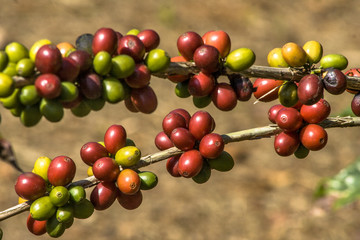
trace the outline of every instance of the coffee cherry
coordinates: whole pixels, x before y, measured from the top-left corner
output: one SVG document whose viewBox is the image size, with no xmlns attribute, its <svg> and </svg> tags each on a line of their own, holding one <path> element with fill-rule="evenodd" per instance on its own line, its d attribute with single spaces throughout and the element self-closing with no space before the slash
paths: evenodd
<svg viewBox="0 0 360 240">
<path fill-rule="evenodd" d="M 285 81 L 281 86 L 278 93 L 278 97 L 281 104 L 286 107 L 291 107 L 295 106 L 298 102 L 297 89 L 297 84 L 291 81 Z"/>
<path fill-rule="evenodd" d="M 189 122 L 189 129 L 190 133 L 194 136 L 196 140 L 200 140 L 207 134 L 211 133 L 215 128 L 215 122 L 211 115 L 208 112 L 204 111 L 198 111 L 194 114 L 193 114 Z"/>
<path fill-rule="evenodd" d="M 234 50 L 227 55 L 226 60 L 224 64 L 224 66 L 235 72 L 239 72 L 244 70 L 247 69 L 253 65 L 256 59 L 256 55 L 255 54 L 251 49 L 247 48 L 241 48 Z"/>
<path fill-rule="evenodd" d="M 290 42 L 283 45 L 282 50 L 282 55 L 286 62 L 292 67 L 300 67 L 304 65 L 306 63 L 307 59 L 307 55 L 303 48 L 298 45 L 298 44 L 291 42 Z"/>
<path fill-rule="evenodd" d="M 72 50 L 75 50 L 75 46 L 72 44 L 68 42 L 61 42 L 57 44 L 56 45 L 56 46 L 59 50 L 63 58 L 67 56 L 68 52 Z"/>
<path fill-rule="evenodd" d="M 10 96 L 13 92 L 15 88 L 15 84 L 13 79 L 11 77 L 4 73 L 0 73 L 0 97 L 3 98 Z"/>
<path fill-rule="evenodd" d="M 123 54 L 129 55 L 133 58 L 135 62 L 139 62 L 142 61 L 145 54 L 145 47 L 143 43 L 137 36 L 133 35 L 126 35 L 119 39 L 117 49 L 117 53 L 118 55 Z"/>
<path fill-rule="evenodd" d="M 168 68 L 168 67 L 170 63 L 170 58 L 168 54 L 165 50 L 156 48 L 150 51 L 149 52 L 146 56 L 144 60 L 145 65 L 147 66 L 150 71 L 150 72 L 154 73 L 163 71 Z"/>
<path fill-rule="evenodd" d="M 99 143 L 97 142 L 88 142 L 81 147 L 80 152 L 81 159 L 82 159 L 84 163 L 90 166 L 94 166 L 92 165 L 99 159 L 103 157 L 107 157 L 109 154 L 109 153 L 105 147 Z"/>
<path fill-rule="evenodd" d="M 281 50 L 281 48 L 273 48 L 269 53 L 267 57 L 267 61 L 270 67 L 285 67 L 283 68 L 289 67 L 289 65 L 285 60 L 282 55 Z"/>
<path fill-rule="evenodd" d="M 48 181 L 47 174 L 48 168 L 51 162 L 51 159 L 47 157 L 43 156 L 38 158 L 37 158 L 34 164 L 33 169 L 33 173 L 34 173 L 40 176 L 46 181 Z"/>
<path fill-rule="evenodd" d="M 279 111 L 285 107 L 281 104 L 277 104 L 273 106 L 269 109 L 268 114 L 268 118 L 272 123 L 276 123 L 276 117 Z"/>
<path fill-rule="evenodd" d="M 253 86 L 253 94 L 256 99 L 258 99 L 263 102 L 269 102 L 274 100 L 278 98 L 278 94 L 279 88 L 283 83 L 285 81 L 279 80 L 259 78 L 258 78 L 254 81 Z M 277 89 L 266 96 L 262 98 L 261 97 L 269 92 L 276 88 L 278 88 Z"/>
<path fill-rule="evenodd" d="M 55 206 L 58 207 L 64 206 L 69 200 L 70 199 L 70 195 L 67 188 L 63 186 L 56 186 L 50 191 L 49 195 L 51 203 Z"/>
<path fill-rule="evenodd" d="M 323 88 L 324 90 L 323 84 L 321 80 L 317 75 L 313 74 L 309 74 L 309 75 L 304 76 L 300 81 L 298 85 L 298 89 L 297 91 L 299 100 L 302 104 L 306 105 L 310 105 L 314 104 L 320 100 L 323 96 Z"/>
<path fill-rule="evenodd" d="M 188 129 L 181 127 L 177 127 L 179 128 L 175 128 L 171 133 L 170 138 L 174 145 L 176 147 L 183 151 L 185 151 L 193 149 L 195 144 L 195 139 L 189 131 Z"/>
<path fill-rule="evenodd" d="M 35 219 L 31 217 L 31 214 L 29 214 L 27 218 L 27 227 L 29 231 L 33 234 L 38 236 L 42 235 L 46 233 L 46 220 L 40 221 Z"/>
<path fill-rule="evenodd" d="M 93 174 L 98 180 L 103 181 L 109 182 L 114 181 L 116 180 L 120 172 L 119 166 L 118 165 L 114 159 L 109 157 L 103 157 L 101 158 L 97 159 L 92 168 Z"/>
<path fill-rule="evenodd" d="M 81 50 L 75 50 L 68 55 L 68 57 L 74 60 L 78 65 L 80 69 L 80 72 L 83 73 L 87 71 L 92 67 L 92 63 L 93 61 L 91 56 L 87 51 Z"/>
<path fill-rule="evenodd" d="M 76 61 L 68 57 L 63 57 L 62 60 L 62 64 L 60 69 L 57 73 L 58 77 L 62 80 L 61 81 L 75 82 L 80 72 L 80 67 L 76 62 Z"/>
<path fill-rule="evenodd" d="M 86 199 L 83 199 L 82 201 L 77 204 L 75 204 L 73 205 L 74 209 L 74 217 L 80 219 L 84 219 L 88 218 L 92 215 L 94 211 L 94 207 L 90 200 Z"/>
<path fill-rule="evenodd" d="M 325 88 L 328 92 L 332 94 L 337 95 L 341 94 L 346 90 L 347 84 L 346 76 L 339 70 L 338 69 L 330 68 L 331 69 L 326 69 L 326 70 L 322 75 L 322 80 Z"/>
<path fill-rule="evenodd" d="M 117 185 L 120 191 L 125 194 L 129 195 L 133 195 L 134 194 L 140 190 L 141 180 L 138 174 L 133 170 L 129 169 L 125 169 L 121 171 L 117 179 Z"/>
<path fill-rule="evenodd" d="M 134 146 L 125 146 L 117 151 L 115 155 L 115 160 L 117 164 L 122 166 L 124 167 L 128 167 L 136 165 L 139 161 L 141 157 L 141 150 Z"/>
<path fill-rule="evenodd" d="M 174 147 L 174 145 L 170 138 L 162 131 L 163 132 L 158 133 L 155 138 L 155 144 L 158 149 L 162 151 L 172 147 Z"/>
<path fill-rule="evenodd" d="M 112 65 L 110 73 L 113 77 L 120 78 L 125 78 L 130 76 L 134 72 L 135 68 L 135 62 L 133 58 L 132 57 L 125 54 L 120 54 L 122 55 L 118 55 L 112 58 Z"/>
<path fill-rule="evenodd" d="M 118 191 L 117 186 L 116 188 L 115 182 L 111 181 L 112 182 L 101 182 L 97 184 L 91 192 L 90 196 L 90 200 L 96 210 L 104 210 L 108 208 L 113 204 L 117 197 Z"/>
<path fill-rule="evenodd" d="M 195 32 L 190 31 L 181 35 L 177 40 L 177 47 L 180 54 L 188 61 L 192 60 L 193 58 L 194 53 L 197 48 L 204 44 L 203 40 L 201 36 Z"/>
<path fill-rule="evenodd" d="M 25 77 L 29 77 L 33 75 L 35 66 L 34 62 L 30 59 L 28 58 L 24 58 L 20 60 L 19 60 L 16 65 L 16 70 L 18 74 L 19 75 Z"/>
<path fill-rule="evenodd" d="M 42 221 L 51 218 L 55 213 L 57 208 L 52 203 L 49 196 L 43 196 L 39 198 L 38 198 L 31 203 L 30 210 L 31 217 L 36 220 Z"/>
<path fill-rule="evenodd" d="M 150 114 L 156 110 L 158 104 L 156 95 L 152 88 L 150 86 L 146 86 L 142 88 L 140 88 L 132 89 L 130 98 L 135 108 L 139 111 L 146 114 Z"/>
<path fill-rule="evenodd" d="M 55 216 L 58 222 L 63 223 L 65 226 L 65 228 L 69 228 L 73 223 L 74 219 L 74 212 L 72 204 L 67 204 L 63 206 L 58 208 L 55 214 Z"/>
<path fill-rule="evenodd" d="M 44 179 L 38 175 L 34 173 L 30 172 L 27 172 L 20 174 L 17 179 L 15 185 L 15 190 L 18 195 L 19 196 L 24 199 L 29 200 L 33 200 L 37 199 L 42 196 L 46 193 L 46 184 Z"/>
<path fill-rule="evenodd" d="M 291 108 L 289 108 L 285 107 L 278 111 L 275 120 L 278 126 L 282 129 L 288 131 L 295 131 L 300 128 L 303 124 L 303 120 L 298 110 Z"/>
<path fill-rule="evenodd" d="M 56 73 L 60 70 L 62 62 L 62 56 L 60 50 L 55 46 L 57 45 L 50 44 L 49 45 L 45 45 L 39 48 L 36 55 L 35 61 L 35 65 L 38 71 L 42 73 Z"/>
<path fill-rule="evenodd" d="M 249 78 L 245 77 L 243 77 L 240 75 L 235 74 L 233 75 L 229 75 L 228 77 L 230 81 L 231 85 L 235 92 L 238 100 L 241 101 L 247 101 L 251 98 L 253 91 L 253 85 Z"/>
<path fill-rule="evenodd" d="M 23 87 L 22 87 L 20 91 L 19 98 L 21 104 L 26 105 L 33 105 L 39 102 L 41 98 L 39 94 L 35 85 L 27 85 Z M 0 75 L 1 77 L 1 73 Z"/>
<path fill-rule="evenodd" d="M 125 81 L 129 87 L 134 88 L 141 88 L 146 86 L 150 83 L 151 75 L 150 71 L 149 70 L 145 64 L 137 64 L 135 67 L 134 72 L 129 77 L 125 78 Z"/>
<path fill-rule="evenodd" d="M 187 123 L 184 117 L 180 114 L 176 112 L 170 112 L 170 113 L 166 115 L 162 122 L 162 127 L 165 134 L 170 137 L 171 134 L 174 129 L 180 127 L 185 128 L 187 127 Z"/>
<path fill-rule="evenodd" d="M 158 180 L 157 176 L 153 172 L 147 171 L 141 171 L 143 172 L 139 172 L 138 174 L 141 180 L 141 183 L 140 190 L 148 190 L 152 189 L 158 184 Z"/>
<path fill-rule="evenodd" d="M 126 146 L 126 142 L 127 136 L 125 128 L 121 125 L 118 125 L 114 124 L 109 127 L 106 131 L 104 137 L 104 141 L 105 147 L 108 152 L 112 154 L 116 154 L 117 151 L 122 148 Z"/>
<path fill-rule="evenodd" d="M 224 145 L 225 145 L 222 137 L 221 136 L 221 135 L 215 133 L 211 133 L 206 135 L 201 139 L 199 146 L 199 150 L 201 154 L 204 158 L 210 159 L 218 157 L 224 149 Z"/>
<path fill-rule="evenodd" d="M 42 117 L 42 115 L 39 109 L 39 106 L 37 105 L 33 105 L 29 106 L 25 106 L 25 108 L 21 109 L 20 116 L 20 120 L 23 125 L 27 127 L 35 126 L 38 122 L 39 123 Z"/>
<path fill-rule="evenodd" d="M 358 93 L 355 95 L 354 96 L 351 102 L 351 107 L 352 111 L 356 116 L 360 116 L 360 93 Z"/>
<path fill-rule="evenodd" d="M 219 30 L 215 30 L 217 31 L 209 31 L 205 33 L 202 37 L 204 44 L 213 46 L 217 48 L 220 54 L 221 58 L 225 58 L 229 53 L 231 48 L 231 41 L 229 36 L 225 31 Z"/>
<path fill-rule="evenodd" d="M 85 75 L 79 79 L 79 84 L 81 93 L 88 99 L 96 99 L 100 97 L 102 93 L 102 85 L 100 76 L 94 73 L 90 73 Z"/>
<path fill-rule="evenodd" d="M 112 59 L 111 54 L 106 51 L 98 51 L 93 60 L 93 68 L 96 73 L 103 76 L 107 75 L 110 71 L 112 66 Z"/>
<path fill-rule="evenodd" d="M 226 151 L 222 151 L 218 157 L 210 159 L 207 159 L 208 162 L 212 170 L 213 169 L 222 172 L 226 172 L 231 170 L 234 166 L 235 164 L 234 160 L 231 155 L 227 152 Z"/>
<path fill-rule="evenodd" d="M 5 46 L 5 52 L 7 55 L 10 62 L 16 63 L 20 60 L 24 58 L 28 58 L 29 54 L 29 52 L 27 48 L 23 45 L 21 43 L 15 42 L 11 42 Z"/>
<path fill-rule="evenodd" d="M 75 42 L 75 46 L 77 50 L 85 51 L 91 55 L 93 54 L 92 51 L 92 44 L 94 37 L 94 35 L 89 33 L 85 33 L 77 37 Z"/>
<path fill-rule="evenodd" d="M 186 124 L 186 128 L 188 128 L 189 120 L 190 122 L 191 117 L 190 113 L 186 110 L 181 108 L 177 108 L 179 109 L 175 109 L 170 112 L 171 113 L 173 113 L 174 112 L 179 114 L 184 117 Z"/>
<path fill-rule="evenodd" d="M 61 82 L 58 76 L 54 74 L 48 73 L 46 74 L 42 74 L 37 77 L 34 84 L 39 95 L 47 99 L 53 99 L 61 95 Z"/>
<path fill-rule="evenodd" d="M 282 132 L 275 136 L 274 143 L 274 147 L 277 154 L 281 156 L 289 156 L 293 154 L 297 149 L 300 143 L 299 137 L 298 133 L 294 132 Z"/>
<path fill-rule="evenodd" d="M 76 171 L 76 166 L 73 160 L 70 158 L 66 156 L 56 156 L 51 162 L 48 169 L 48 174 L 47 174 L 49 182 L 54 186 L 65 186 L 70 183 L 73 179 L 75 175 Z"/>
<path fill-rule="evenodd" d="M 145 49 L 146 52 L 148 52 L 158 47 L 160 43 L 160 37 L 157 32 L 151 29 L 147 29 L 140 31 L 137 35 L 137 37 L 143 42 Z"/>
<path fill-rule="evenodd" d="M 92 44 L 92 51 L 94 55 L 101 51 L 105 51 L 109 53 L 111 55 L 116 51 L 118 39 L 116 34 L 114 30 L 110 28 L 99 28 L 95 33 L 93 37 Z"/>
<path fill-rule="evenodd" d="M 233 88 L 228 84 L 223 82 L 216 85 L 211 95 L 212 97 L 212 101 L 217 108 L 223 111 L 230 111 L 236 107 L 237 103 L 237 97 L 235 92 Z"/>
<path fill-rule="evenodd" d="M 203 162 L 204 161 L 202 156 L 198 150 L 192 149 L 181 154 L 178 164 L 178 170 L 181 176 L 185 177 L 186 178 L 191 178 L 195 176 L 200 172 L 202 168 Z"/>
<path fill-rule="evenodd" d="M 329 115 L 331 111 L 331 109 L 330 105 L 326 100 L 322 98 L 316 103 L 312 105 L 302 105 L 300 112 L 301 115 L 304 120 L 309 123 L 318 123 L 326 119 Z"/>
<path fill-rule="evenodd" d="M 326 145 L 328 137 L 325 129 L 319 125 L 315 124 L 308 124 L 301 129 L 300 134 L 300 140 L 303 145 L 308 149 L 314 151 L 316 151 L 322 149 Z"/>
<path fill-rule="evenodd" d="M 174 177 L 181 177 L 181 176 L 178 170 L 178 162 L 181 155 L 175 155 L 177 156 L 173 156 L 167 159 L 166 166 L 166 168 L 169 174 Z"/>
<path fill-rule="evenodd" d="M 137 208 L 141 205 L 143 197 L 141 190 L 132 195 L 128 195 L 123 193 L 119 191 L 117 198 L 118 201 L 120 205 L 124 208 L 128 210 L 133 210 Z"/>
<path fill-rule="evenodd" d="M 116 78 L 112 77 L 108 77 L 102 80 L 102 98 L 106 100 L 107 102 L 112 103 L 117 103 L 125 99 L 127 89 L 126 88 L 123 83 L 123 82 Z"/>
<path fill-rule="evenodd" d="M 322 57 L 323 51 L 322 45 L 318 42 L 313 40 L 312 41 L 308 41 L 303 45 L 303 49 L 304 49 L 307 55 L 307 61 L 308 61 L 310 65 L 318 63 Z"/>
<path fill-rule="evenodd" d="M 340 54 L 329 54 L 324 56 L 323 56 L 320 61 L 320 67 L 324 69 L 331 68 L 339 69 L 340 70 L 345 70 L 348 65 L 348 61 L 346 57 Z"/>
<path fill-rule="evenodd" d="M 62 105 L 59 101 L 50 99 L 42 98 L 42 99 L 39 106 L 40 112 L 48 121 L 53 122 L 60 122 L 64 115 L 64 110 Z"/>
<path fill-rule="evenodd" d="M 200 108 L 204 108 L 208 106 L 209 106 L 212 101 L 212 96 L 210 95 L 206 95 L 208 96 L 198 97 L 193 96 L 193 103 L 195 107 Z"/>
<path fill-rule="evenodd" d="M 219 69 L 220 65 L 220 60 L 219 62 L 220 57 L 219 52 L 216 48 L 210 45 L 202 44 L 204 45 L 202 45 L 196 49 L 193 55 L 193 59 L 195 63 L 195 64 L 202 72 L 207 73 L 211 73 L 215 72 Z"/>
<path fill-rule="evenodd" d="M 140 111 L 134 106 L 134 104 L 132 102 L 130 97 L 124 99 L 124 104 L 127 109 L 131 112 L 136 113 Z"/>
<path fill-rule="evenodd" d="M 215 78 L 210 74 L 208 74 L 203 72 L 199 72 L 201 73 L 195 75 L 191 78 L 190 79 L 188 83 L 188 90 L 191 95 L 197 97 L 201 97 L 209 95 L 213 90 L 215 86 Z"/>
<path fill-rule="evenodd" d="M 77 186 L 71 185 L 68 190 L 70 195 L 70 199 L 69 200 L 71 204 L 76 205 L 80 203 L 86 199 L 86 194 L 85 189 L 81 186 Z"/>
</svg>

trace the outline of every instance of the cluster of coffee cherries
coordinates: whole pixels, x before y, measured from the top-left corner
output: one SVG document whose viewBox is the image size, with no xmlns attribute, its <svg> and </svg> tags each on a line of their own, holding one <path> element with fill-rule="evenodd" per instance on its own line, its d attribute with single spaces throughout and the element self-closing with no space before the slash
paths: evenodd
<svg viewBox="0 0 360 240">
<path fill-rule="evenodd" d="M 74 219 L 85 219 L 91 216 L 94 211 L 93 204 L 86 197 L 86 193 L 83 187 L 79 185 L 71 184 L 76 172 L 76 166 L 73 160 L 67 156 L 58 156 L 52 159 L 45 157 L 39 157 L 35 162 L 32 172 L 25 172 L 19 175 L 15 184 L 15 190 L 19 197 L 19 203 L 30 201 L 30 212 L 27 218 L 27 227 L 30 232 L 36 235 L 41 235 L 47 233 L 52 237 L 60 237 L 65 231 L 65 230 L 73 225 Z"/>
<path fill-rule="evenodd" d="M 26 126 L 32 126 L 38 123 L 43 116 L 51 122 L 59 122 L 63 117 L 65 109 L 70 109 L 75 116 L 82 117 L 87 115 L 92 111 L 99 111 L 106 102 L 114 104 L 123 101 L 128 109 L 133 112 L 151 113 L 157 108 L 157 96 L 149 85 L 152 73 L 165 70 L 170 62 L 170 58 L 164 50 L 158 48 L 160 41 L 160 37 L 154 30 L 148 29 L 141 31 L 134 29 L 124 35 L 110 28 L 99 28 L 94 34 L 85 33 L 79 36 L 74 45 L 68 42 L 63 42 L 56 44 L 47 39 L 42 39 L 35 42 L 30 49 L 17 42 L 8 43 L 4 50 L 0 52 L 0 101 L 5 108 L 9 109 L 14 116 L 20 117 L 21 122 Z M 14 81 L 15 77 L 22 77 L 26 81 Z"/>
<path fill-rule="evenodd" d="M 199 108 L 203 108 L 207 106 L 212 102 L 219 109 L 223 111 L 229 111 L 235 108 L 237 101 L 245 101 L 249 100 L 252 94 L 252 84 L 250 80 L 237 74 L 228 75 L 229 82 L 218 82 L 219 78 L 222 74 L 225 67 L 236 73 L 244 70 L 250 67 L 254 63 L 256 58 L 254 52 L 248 48 L 239 48 L 230 52 L 231 48 L 231 41 L 229 35 L 225 32 L 221 30 L 216 31 L 208 31 L 202 36 L 195 32 L 189 31 L 179 36 L 177 42 L 177 46 L 180 56 L 171 57 L 171 62 L 194 62 L 200 72 L 195 74 L 179 75 L 169 75 L 168 79 L 176 83 L 175 92 L 178 97 L 185 98 L 192 96 L 194 105 Z"/>
<path fill-rule="evenodd" d="M 167 159 L 166 167 L 171 176 L 178 177 L 191 178 L 197 183 L 204 183 L 208 181 L 211 175 L 211 169 L 225 172 L 231 170 L 234 165 L 234 161 L 232 157 L 228 152 L 224 151 L 224 141 L 221 135 L 213 132 L 215 128 L 215 122 L 212 116 L 207 111 L 198 111 L 192 115 L 184 109 L 179 108 L 172 111 L 165 116 L 162 123 L 162 131 L 158 133 L 155 139 L 155 144 L 159 150 L 164 150 L 175 147 L 183 151 L 181 154 L 173 156 Z"/>
<path fill-rule="evenodd" d="M 140 161 L 141 155 L 140 149 L 136 147 L 134 141 L 128 138 L 124 126 L 115 124 L 109 127 L 105 133 L 103 142 L 89 142 L 83 145 L 80 151 L 81 158 L 85 164 L 89 165 L 88 176 L 93 176 L 100 181 L 92 191 L 90 196 L 90 200 L 96 210 L 104 210 L 110 207 L 114 202 L 117 199 L 121 206 L 128 210 L 132 210 L 138 208 L 142 202 L 143 196 L 141 190 L 148 190 L 154 188 L 158 182 L 158 178 L 153 172 L 147 171 L 142 171 L 131 169 Z"/>
</svg>

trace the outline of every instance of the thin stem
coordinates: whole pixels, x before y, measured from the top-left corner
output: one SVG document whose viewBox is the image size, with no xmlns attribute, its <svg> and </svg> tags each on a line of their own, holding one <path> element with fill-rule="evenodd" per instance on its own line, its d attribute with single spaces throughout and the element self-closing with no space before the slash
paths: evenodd
<svg viewBox="0 0 360 240">
<path fill-rule="evenodd" d="M 273 136 L 283 131 L 275 124 L 271 124 L 271 125 L 249 129 L 225 134 L 221 135 L 225 143 L 226 144 L 248 140 L 256 140 Z M 139 163 L 131 168 L 138 169 L 165 160 L 172 156 L 178 155 L 183 152 L 175 147 L 172 148 L 152 154 L 144 156 L 140 159 Z M 349 127 L 360 127 L 360 117 L 331 117 L 318 124 L 326 128 L 333 128 L 340 127 L 338 128 Z M 32 202 L 28 201 L 29 202 L 22 203 L 0 212 L 0 221 L 1 221 L 21 213 L 29 209 Z M 71 185 L 83 186 L 84 188 L 88 188 L 94 186 L 100 182 L 93 176 L 71 183 Z"/>
</svg>

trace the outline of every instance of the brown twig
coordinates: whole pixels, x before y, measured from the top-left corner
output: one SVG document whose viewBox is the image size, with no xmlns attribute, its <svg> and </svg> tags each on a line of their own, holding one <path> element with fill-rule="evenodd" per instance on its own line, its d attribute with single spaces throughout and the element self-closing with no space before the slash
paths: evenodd
<svg viewBox="0 0 360 240">
<path fill-rule="evenodd" d="M 277 125 L 274 124 L 266 126 L 239 131 L 221 135 L 225 143 L 226 144 L 234 142 L 238 142 L 248 140 L 255 140 L 263 138 L 267 138 L 275 135 L 282 131 Z M 139 163 L 132 168 L 137 169 L 153 164 L 154 164 L 167 159 L 172 156 L 174 156 L 182 153 L 183 152 L 175 147 L 169 149 L 152 154 L 144 156 L 140 159 Z M 360 117 L 332 117 L 327 119 L 319 124 L 325 128 L 348 127 L 360 127 Z M 25 202 L 27 203 L 22 203 L 0 212 L 0 221 L 1 221 L 21 213 L 29 209 L 32 202 Z M 78 185 L 87 188 L 91 187 L 95 185 L 99 182 L 95 177 L 91 176 L 91 177 L 71 183 L 71 185 Z"/>
</svg>

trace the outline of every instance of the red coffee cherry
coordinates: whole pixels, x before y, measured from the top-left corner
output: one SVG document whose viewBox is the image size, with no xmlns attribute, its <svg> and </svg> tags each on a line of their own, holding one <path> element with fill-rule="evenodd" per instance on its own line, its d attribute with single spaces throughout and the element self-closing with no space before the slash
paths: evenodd
<svg viewBox="0 0 360 240">
<path fill-rule="evenodd" d="M 47 99 L 53 99 L 58 97 L 61 93 L 61 82 L 60 78 L 56 75 L 54 74 L 49 73 L 45 74 L 42 74 L 37 77 L 34 83 L 36 89 L 38 94 L 42 97 L 46 98 Z"/>
<path fill-rule="evenodd" d="M 253 94 L 256 99 L 260 98 L 272 90 L 276 88 L 278 88 L 258 101 L 266 102 L 269 102 L 274 100 L 278 98 L 279 87 L 282 85 L 284 81 L 280 80 L 258 78 L 254 81 L 253 86 Z"/>
<path fill-rule="evenodd" d="M 42 221 L 33 219 L 31 216 L 31 214 L 29 214 L 27 220 L 27 227 L 29 231 L 33 234 L 38 236 L 42 235 L 46 233 L 46 222 L 48 221 L 44 220 Z"/>
<path fill-rule="evenodd" d="M 90 195 L 90 200 L 96 210 L 104 210 L 108 208 L 113 204 L 117 197 L 119 191 L 115 184 L 115 182 L 100 182 L 95 186 Z"/>
<path fill-rule="evenodd" d="M 207 74 L 203 72 L 199 72 L 201 73 L 195 75 L 191 78 L 190 79 L 188 85 L 188 90 L 191 95 L 197 97 L 201 97 L 209 95 L 213 90 L 215 86 L 215 79 L 211 74 Z"/>
<path fill-rule="evenodd" d="M 174 145 L 170 138 L 162 131 L 163 132 L 158 133 L 156 137 L 155 138 L 155 144 L 158 149 L 162 151 L 172 147 L 174 147 Z"/>
<path fill-rule="evenodd" d="M 352 100 L 351 105 L 352 112 L 357 116 L 360 116 L 360 93 L 356 93 L 358 94 L 355 94 Z"/>
<path fill-rule="evenodd" d="M 308 149 L 314 151 L 316 151 L 322 149 L 327 144 L 327 140 L 328 138 L 327 133 L 325 129 L 319 125 L 315 124 L 308 124 L 301 129 L 300 134 L 300 140 L 303 145 Z"/>
<path fill-rule="evenodd" d="M 174 177 L 181 177 L 181 176 L 178 169 L 178 165 L 179 159 L 181 155 L 175 155 L 177 156 L 173 156 L 167 159 L 166 166 L 166 168 L 170 175 Z"/>
<path fill-rule="evenodd" d="M 99 159 L 103 157 L 106 157 L 110 154 L 104 146 L 97 142 L 88 142 L 81 147 L 80 152 L 80 156 L 84 163 L 90 166 L 91 166 Z"/>
<path fill-rule="evenodd" d="M 225 83 L 220 83 L 215 86 L 215 87 L 211 95 L 212 97 L 212 101 L 216 107 L 220 110 L 225 111 L 230 111 L 236 107 L 237 103 L 237 97 L 235 92 L 233 88 L 229 84 Z"/>
<path fill-rule="evenodd" d="M 116 51 L 117 47 L 118 38 L 116 33 L 113 29 L 109 28 L 99 28 L 95 33 L 93 37 L 92 44 L 92 51 L 94 55 L 95 56 L 98 52 L 103 51 L 105 51 L 111 54 L 111 55 Z"/>
<path fill-rule="evenodd" d="M 178 164 L 178 170 L 181 176 L 182 176 L 186 178 L 190 178 L 195 176 L 201 171 L 203 164 L 203 158 L 199 151 L 194 149 L 192 149 L 181 154 Z"/>
<path fill-rule="evenodd" d="M 40 176 L 34 173 L 30 172 L 26 172 L 19 175 L 15 184 L 15 190 L 18 195 L 19 196 L 24 199 L 29 200 L 34 200 L 40 197 L 45 195 L 46 191 L 46 183 L 44 179 Z"/>
<path fill-rule="evenodd" d="M 120 173 L 119 165 L 116 162 L 113 158 L 107 157 L 103 157 L 101 158 L 97 159 L 92 168 L 93 174 L 98 180 L 103 181 L 112 182 L 110 181 L 115 181 Z"/>
<path fill-rule="evenodd" d="M 181 35 L 177 40 L 177 47 L 180 54 L 188 61 L 192 60 L 193 58 L 194 53 L 197 48 L 204 44 L 203 40 L 201 36 L 195 32 L 190 31 Z"/>
<path fill-rule="evenodd" d="M 236 74 L 232 74 L 234 75 L 228 75 L 228 77 L 235 92 L 238 100 L 241 101 L 248 101 L 251 97 L 253 93 L 253 85 L 249 78 L 241 76 L 242 75 Z"/>
<path fill-rule="evenodd" d="M 70 157 L 64 156 L 56 156 L 51 162 L 49 166 L 47 175 L 48 177 L 49 182 L 54 186 L 65 186 L 70 183 L 73 179 L 75 175 L 76 171 L 76 166 L 74 162 Z"/>
<path fill-rule="evenodd" d="M 231 48 L 231 41 L 229 36 L 225 31 L 219 30 L 215 30 L 217 31 L 209 31 L 205 33 L 202 37 L 204 44 L 210 45 L 216 47 L 220 54 L 221 58 L 225 58 L 229 53 Z"/>
<path fill-rule="evenodd" d="M 328 68 L 322 75 L 322 79 L 324 86 L 325 89 L 331 94 L 337 95 L 341 94 L 345 91 L 347 86 L 347 82 L 346 77 L 344 73 L 338 69 L 332 68 Z"/>
<path fill-rule="evenodd" d="M 132 88 L 141 88 L 146 86 L 150 83 L 151 75 L 150 71 L 149 70 L 145 64 L 139 63 L 141 64 L 136 64 L 133 74 L 126 78 L 125 79 L 126 84 Z"/>
<path fill-rule="evenodd" d="M 146 87 L 132 89 L 131 94 L 131 99 L 132 103 L 137 110 L 148 115 L 156 110 L 158 104 L 156 95 L 152 88 L 149 86 L 144 86 Z"/>
<path fill-rule="evenodd" d="M 219 51 L 215 47 L 208 45 L 204 44 L 197 48 L 194 53 L 193 57 L 195 64 L 202 72 L 207 73 L 212 73 L 218 71 L 220 66 L 220 58 Z"/>
<path fill-rule="evenodd" d="M 124 208 L 128 210 L 133 210 L 137 208 L 141 205 L 143 198 L 142 191 L 139 191 L 132 195 L 128 195 L 123 193 L 120 191 L 118 193 L 117 199 L 120 205 Z"/>
<path fill-rule="evenodd" d="M 189 129 L 190 133 L 194 136 L 196 140 L 200 140 L 207 134 L 212 132 L 215 128 L 215 122 L 211 115 L 208 112 L 204 111 L 199 111 L 192 115 L 192 116 L 189 122 Z"/>
<path fill-rule="evenodd" d="M 275 119 L 277 125 L 282 129 L 288 131 L 295 131 L 301 127 L 303 123 L 303 120 L 298 110 L 291 108 L 290 108 L 285 107 L 278 111 L 278 112 Z"/>
<path fill-rule="evenodd" d="M 179 109 L 175 109 L 170 112 L 175 112 L 183 116 L 186 122 L 186 128 L 188 128 L 188 125 L 191 117 L 190 113 L 186 110 L 181 108 L 177 108 Z"/>
<path fill-rule="evenodd" d="M 170 138 L 174 145 L 178 148 L 183 151 L 187 151 L 188 150 L 193 149 L 193 148 L 195 144 L 195 140 L 194 136 L 190 133 L 188 129 L 180 127 L 181 128 L 175 128 L 172 132 Z"/>
<path fill-rule="evenodd" d="M 147 29 L 140 31 L 137 35 L 137 37 L 143 42 L 145 49 L 146 52 L 148 52 L 158 47 L 160 43 L 160 37 L 157 32 L 151 29 Z"/>
<path fill-rule="evenodd" d="M 117 53 L 118 55 L 123 54 L 125 54 L 131 56 L 134 60 L 137 63 L 142 61 L 145 54 L 145 47 L 143 43 L 137 36 L 133 35 L 125 35 L 118 40 Z"/>
<path fill-rule="evenodd" d="M 118 125 L 114 124 L 109 127 L 106 131 L 104 135 L 104 144 L 107 151 L 112 154 L 116 154 L 118 150 L 126 145 L 127 134 L 125 129 L 122 125 Z"/>
<path fill-rule="evenodd" d="M 276 117 L 279 111 L 285 107 L 281 104 L 277 104 L 273 106 L 269 109 L 268 114 L 268 118 L 272 123 L 276 124 Z"/>
<path fill-rule="evenodd" d="M 140 190 L 141 180 L 138 174 L 134 170 L 130 169 L 125 169 L 121 171 L 117 179 L 117 185 L 120 191 L 125 194 L 132 195 L 139 191 Z"/>
<path fill-rule="evenodd" d="M 314 104 L 320 100 L 323 96 L 323 90 L 324 88 L 323 83 L 319 77 L 317 75 L 313 74 L 309 74 L 309 75 L 304 76 L 300 81 L 298 85 L 298 91 L 297 89 L 298 97 L 299 101 L 303 104 L 306 105 L 310 105 Z"/>
<path fill-rule="evenodd" d="M 297 149 L 300 143 L 299 137 L 298 133 L 294 132 L 282 132 L 275 136 L 274 143 L 274 148 L 277 154 L 281 156 L 289 156 L 293 154 Z"/>
<path fill-rule="evenodd" d="M 326 119 L 329 115 L 331 111 L 331 109 L 330 105 L 326 100 L 322 98 L 316 103 L 312 105 L 302 105 L 300 112 L 301 115 L 304 120 L 309 123 L 318 123 Z"/>
<path fill-rule="evenodd" d="M 48 45 L 44 45 L 39 48 L 36 54 L 35 61 L 35 65 L 37 70 L 41 73 L 51 73 L 55 74 L 60 70 L 62 63 L 62 56 L 60 50 L 55 46 L 57 45 L 49 44 Z"/>
<path fill-rule="evenodd" d="M 162 127 L 165 134 L 170 137 L 172 131 L 176 128 L 181 127 L 186 128 L 187 125 L 186 122 L 185 118 L 180 114 L 175 112 L 170 112 L 170 113 L 166 115 L 162 122 Z"/>
<path fill-rule="evenodd" d="M 206 135 L 201 139 L 199 146 L 199 150 L 201 154 L 204 158 L 212 159 L 217 157 L 221 154 L 224 149 L 224 144 L 225 146 L 223 139 L 220 134 L 215 133 L 211 133 Z"/>
</svg>

